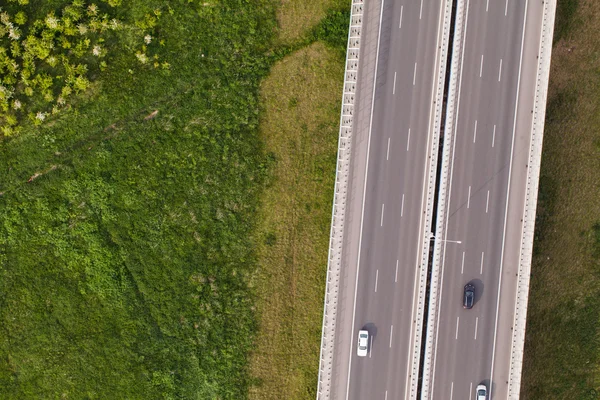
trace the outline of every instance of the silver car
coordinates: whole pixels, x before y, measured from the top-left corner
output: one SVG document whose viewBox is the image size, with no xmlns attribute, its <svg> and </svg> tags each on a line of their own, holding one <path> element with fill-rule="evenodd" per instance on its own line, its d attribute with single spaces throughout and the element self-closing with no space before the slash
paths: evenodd
<svg viewBox="0 0 600 400">
<path fill-rule="evenodd" d="M 476 391 L 476 400 L 487 400 L 487 389 L 485 385 L 480 384 L 480 385 L 477 386 Z"/>
<path fill-rule="evenodd" d="M 368 331 L 364 330 L 360 330 L 358 335 L 358 339 L 357 354 L 359 357 L 363 357 L 367 355 L 368 347 L 369 334 Z"/>
</svg>

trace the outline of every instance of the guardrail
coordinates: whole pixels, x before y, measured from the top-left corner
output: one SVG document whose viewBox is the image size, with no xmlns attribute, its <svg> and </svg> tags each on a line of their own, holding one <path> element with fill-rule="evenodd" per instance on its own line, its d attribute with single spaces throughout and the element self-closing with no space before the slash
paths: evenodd
<svg viewBox="0 0 600 400">
<path fill-rule="evenodd" d="M 463 51 L 463 41 L 454 39 L 453 46 L 448 93 L 445 128 L 438 195 L 438 205 L 436 227 L 436 232 L 445 232 L 446 222 L 446 203 L 448 196 L 448 180 L 451 174 L 450 169 L 454 135 L 455 101 L 458 97 L 459 81 L 459 74 Z M 441 294 L 439 285 L 440 273 L 440 260 L 443 250 L 442 245 L 443 241 L 435 240 L 432 261 L 430 284 L 430 295 L 427 325 L 422 383 L 421 399 L 425 400 L 431 397 L 429 391 L 431 384 L 432 364 L 435 351 L 435 333 L 437 328 L 438 304 Z M 456 6 L 456 14 L 454 38 L 462 38 L 466 8 L 464 0 L 458 0 Z"/>
<path fill-rule="evenodd" d="M 443 5 L 440 11 L 440 21 L 442 25 L 440 33 L 441 39 L 437 52 L 435 68 L 437 73 L 433 90 L 432 100 L 434 104 L 433 115 L 433 128 L 429 129 L 432 140 L 429 150 L 431 155 L 429 162 L 427 181 L 427 196 L 425 212 L 425 222 L 423 242 L 420 264 L 417 309 L 417 313 L 413 322 L 415 326 L 415 333 L 412 351 L 412 356 L 410 372 L 410 389 L 408 399 L 418 399 L 419 371 L 422 347 L 422 334 L 425 317 L 425 308 L 428 268 L 430 253 L 431 228 L 433 221 L 434 203 L 436 184 L 441 123 L 443 113 L 445 80 L 450 36 L 452 11 L 452 0 L 443 0 Z"/>
<path fill-rule="evenodd" d="M 548 84 L 556 7 L 556 0 L 545 0 L 543 4 L 542 36 L 540 44 L 535 96 L 532 125 L 532 137 L 529 152 L 527 175 L 526 202 L 523 217 L 523 226 L 518 273 L 518 278 L 511 348 L 511 357 L 508 387 L 508 399 L 519 399 L 520 392 L 526 324 L 526 320 L 532 255 L 540 169 Z"/>
<path fill-rule="evenodd" d="M 332 214 L 324 306 L 317 395 L 317 399 L 324 400 L 329 398 L 331 389 L 333 362 L 336 319 L 341 269 L 342 248 L 348 184 L 350 167 L 354 106 L 356 96 L 362 26 L 364 10 L 364 0 L 353 0 L 352 5 L 346 58 L 344 86 L 341 114 L 336 173 Z"/>
</svg>

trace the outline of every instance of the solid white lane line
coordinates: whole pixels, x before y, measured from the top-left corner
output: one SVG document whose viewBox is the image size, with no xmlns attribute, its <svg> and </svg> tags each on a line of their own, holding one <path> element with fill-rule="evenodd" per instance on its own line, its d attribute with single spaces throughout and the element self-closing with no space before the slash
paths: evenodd
<svg viewBox="0 0 600 400">
<path fill-rule="evenodd" d="M 369 358 L 371 358 L 373 343 L 373 336 L 371 336 L 370 339 L 369 354 Z"/>
<path fill-rule="evenodd" d="M 455 338 L 457 341 L 458 336 L 459 324 L 459 317 L 457 317 L 456 330 Z"/>
<path fill-rule="evenodd" d="M 423 0 L 421 0 L 420 10 L 419 19 L 422 19 L 423 2 Z"/>
<path fill-rule="evenodd" d="M 477 131 L 477 120 L 475 120 L 474 131 L 473 139 L 473 143 L 477 142 L 476 141 Z"/>
<path fill-rule="evenodd" d="M 369 122 L 369 131 L 367 145 L 367 154 L 365 172 L 365 179 L 363 187 L 363 195 L 361 209 L 361 215 L 359 241 L 358 247 L 356 275 L 354 293 L 352 320 L 352 328 L 350 332 L 350 338 L 349 342 L 350 346 L 350 354 L 352 354 L 353 349 L 355 332 L 354 331 L 356 310 L 358 283 L 359 279 L 361 247 L 364 219 L 364 215 L 366 194 L 370 151 L 370 147 L 372 132 L 372 127 L 377 76 L 378 60 L 383 12 L 385 0 L 382 0 L 380 15 L 378 36 L 377 43 L 377 48 L 375 60 L 375 68 L 373 76 L 373 88 L 370 117 Z M 345 399 L 348 400 L 352 361 L 352 357 L 348 357 L 348 374 L 346 386 L 346 395 Z"/>
<path fill-rule="evenodd" d="M 453 396 L 453 381 L 451 384 L 450 399 L 451 400 L 452 400 Z"/>
<path fill-rule="evenodd" d="M 390 348 L 392 347 L 393 331 L 393 325 L 391 325 L 390 334 L 389 346 Z"/>
<path fill-rule="evenodd" d="M 413 85 L 417 84 L 416 83 L 416 78 L 417 66 L 417 62 L 415 62 L 414 72 L 413 79 Z"/>
<path fill-rule="evenodd" d="M 403 193 L 402 197 L 401 206 L 401 217 L 403 216 L 404 202 L 405 196 Z"/>
<path fill-rule="evenodd" d="M 395 282 L 397 282 L 398 274 L 398 269 L 399 261 L 398 259 L 396 263 L 395 278 Z"/>
<path fill-rule="evenodd" d="M 469 400 L 471 400 L 472 396 L 472 383 L 473 385 L 472 381 L 470 384 L 469 395 Z"/>
<path fill-rule="evenodd" d="M 506 0 L 505 11 L 505 16 L 507 16 L 508 4 L 508 0 Z"/>
<path fill-rule="evenodd" d="M 454 162 L 456 151 L 456 146 L 457 136 L 456 131 L 460 108 L 460 102 L 462 86 L 463 69 L 465 54 L 463 50 L 461 57 L 459 80 L 456 113 L 456 117 L 454 123 L 454 133 L 452 152 L 452 161 L 450 169 L 450 178 L 447 204 L 450 205 L 452 190 L 452 182 L 454 174 Z M 437 317 L 435 337 L 435 348 L 433 352 L 433 365 L 431 377 L 431 392 L 433 397 L 436 374 L 435 376 L 437 360 L 437 353 L 440 322 L 442 312 L 438 312 Z M 440 282 L 440 293 L 439 295 L 440 303 L 443 299 L 443 286 L 445 266 L 445 262 L 446 246 L 447 242 L 443 242 L 443 258 Z M 464 50 L 466 40 L 468 25 L 469 8 L 470 0 L 467 0 L 465 18 L 465 27 L 462 42 L 462 47 Z M 446 223 L 444 231 L 444 238 L 447 234 L 448 228 L 449 213 L 446 213 Z"/>
<path fill-rule="evenodd" d="M 395 70 L 394 75 L 393 90 L 393 95 L 395 95 L 396 80 L 397 76 L 397 72 Z"/>
<path fill-rule="evenodd" d="M 467 205 L 467 209 L 470 208 L 470 204 L 471 190 L 471 186 L 469 186 L 468 189 L 468 194 Z"/>
<path fill-rule="evenodd" d="M 465 255 L 465 251 L 463 251 L 462 255 L 461 270 L 461 274 L 463 274 L 464 270 Z"/>
<path fill-rule="evenodd" d="M 486 12 L 488 12 L 489 6 L 489 0 L 487 0 L 486 3 Z"/>
<path fill-rule="evenodd" d="M 492 148 L 494 147 L 495 141 L 496 125 L 494 125 L 493 130 L 492 144 Z"/>
<path fill-rule="evenodd" d="M 512 165 L 514 153 L 517 118 L 517 113 L 519 101 L 519 94 L 521 79 L 524 43 L 527 22 L 528 0 L 525 0 L 524 18 L 523 27 L 521 46 L 519 67 L 518 76 L 516 96 L 512 138 L 509 168 L 509 175 L 507 189 L 504 224 L 499 274 L 498 290 L 496 302 L 496 309 L 493 344 L 492 357 L 490 376 L 490 382 L 494 382 L 493 378 L 495 357 L 496 344 L 498 327 L 499 309 L 501 290 L 503 266 L 504 264 L 504 254 L 506 235 L 509 200 L 512 176 Z M 490 385 L 489 398 L 493 398 L 492 395 L 493 385 Z"/>
<path fill-rule="evenodd" d="M 407 151 L 409 151 L 410 139 L 411 130 L 409 127 L 408 132 L 407 147 Z"/>
<path fill-rule="evenodd" d="M 389 156 L 390 142 L 391 138 L 388 138 L 388 144 L 387 149 L 386 160 L 389 160 Z"/>
<path fill-rule="evenodd" d="M 480 73 L 479 77 L 482 77 L 482 73 L 483 63 L 484 55 L 482 54 L 481 58 L 480 69 Z"/>
<path fill-rule="evenodd" d="M 475 331 L 474 336 L 474 340 L 478 339 L 477 338 L 478 321 L 478 317 L 476 317 Z"/>
<path fill-rule="evenodd" d="M 480 272 L 481 275 L 483 271 L 484 256 L 484 252 L 482 252 L 481 257 Z"/>
<path fill-rule="evenodd" d="M 380 223 L 381 227 L 383 224 L 384 210 L 384 206 L 386 205 L 382 204 L 381 219 L 381 225 Z"/>
<path fill-rule="evenodd" d="M 401 29 L 402 24 L 403 12 L 403 6 L 401 6 L 400 19 L 399 25 L 399 29 Z"/>
<path fill-rule="evenodd" d="M 498 82 L 502 81 L 501 80 L 502 68 L 502 62 L 503 62 L 501 58 L 500 62 L 499 71 L 498 78 Z"/>
<path fill-rule="evenodd" d="M 490 192 L 488 189 L 487 193 L 486 208 L 486 213 L 488 213 L 489 205 L 489 200 Z"/>
<path fill-rule="evenodd" d="M 378 270 L 377 268 L 376 273 L 375 288 L 374 290 L 376 294 L 377 291 L 378 283 Z"/>
</svg>

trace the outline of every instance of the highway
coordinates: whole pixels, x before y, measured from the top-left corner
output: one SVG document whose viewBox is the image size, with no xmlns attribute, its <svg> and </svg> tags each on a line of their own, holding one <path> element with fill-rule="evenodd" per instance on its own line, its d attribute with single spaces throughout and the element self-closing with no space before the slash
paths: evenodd
<svg viewBox="0 0 600 400">
<path fill-rule="evenodd" d="M 441 261 L 440 297 L 429 399 L 473 399 L 475 387 L 484 382 L 494 399 L 507 398 L 507 385 L 515 304 L 516 280 L 515 270 L 518 263 L 523 211 L 525 206 L 526 175 L 531 127 L 537 64 L 536 57 L 540 42 L 542 13 L 540 3 L 524 0 L 479 1 L 465 0 L 465 23 L 462 37 L 454 38 L 462 41 L 456 112 L 454 116 L 452 155 L 445 218 L 445 230 L 435 234 L 445 239 Z M 474 307 L 468 311 L 462 307 L 463 286 L 469 282 L 476 286 L 476 299 Z"/>
<path fill-rule="evenodd" d="M 339 354 L 332 399 L 391 399 L 408 397 L 411 378 L 416 383 L 416 376 L 411 375 L 415 334 L 418 292 L 422 284 L 419 274 L 423 249 L 428 243 L 426 230 L 430 229 L 423 210 L 432 199 L 428 195 L 433 129 L 435 88 L 440 62 L 438 49 L 442 25 L 443 1 L 384 0 L 383 10 L 379 9 L 377 38 L 360 52 L 376 51 L 375 89 L 371 112 L 368 116 L 368 136 L 359 145 L 367 150 L 364 162 L 364 179 L 353 187 L 349 208 L 354 211 L 357 230 L 346 242 L 346 247 L 359 249 L 357 254 L 346 257 L 351 272 L 345 281 L 342 307 L 348 316 L 335 333 Z M 366 358 L 356 356 L 357 333 L 361 328 L 370 332 L 370 344 Z"/>
</svg>

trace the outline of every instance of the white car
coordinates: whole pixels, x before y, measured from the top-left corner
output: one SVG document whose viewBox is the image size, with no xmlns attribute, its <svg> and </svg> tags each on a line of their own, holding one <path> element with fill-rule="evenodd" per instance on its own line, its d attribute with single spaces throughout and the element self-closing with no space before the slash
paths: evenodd
<svg viewBox="0 0 600 400">
<path fill-rule="evenodd" d="M 364 330 L 360 330 L 358 335 L 358 339 L 357 354 L 359 357 L 363 357 L 367 355 L 368 347 L 369 334 L 368 331 Z"/>
<path fill-rule="evenodd" d="M 476 400 L 487 400 L 487 389 L 485 385 L 478 385 L 476 389 Z"/>
</svg>

